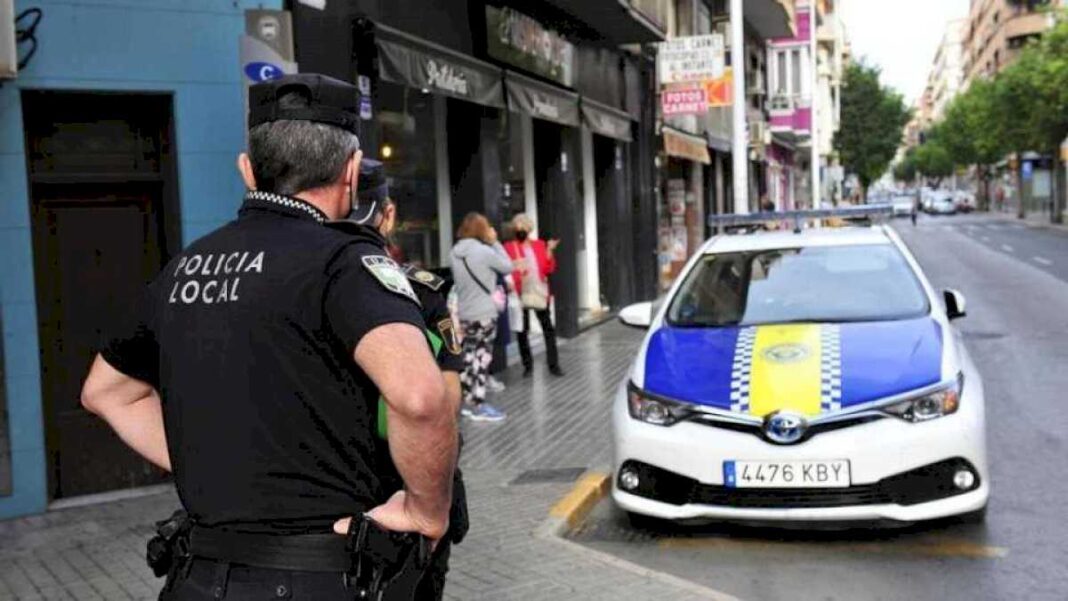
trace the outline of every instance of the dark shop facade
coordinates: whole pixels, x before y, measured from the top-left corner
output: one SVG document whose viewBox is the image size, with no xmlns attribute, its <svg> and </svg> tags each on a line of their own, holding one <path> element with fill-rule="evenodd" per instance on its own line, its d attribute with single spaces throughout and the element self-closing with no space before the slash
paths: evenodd
<svg viewBox="0 0 1068 601">
<path fill-rule="evenodd" d="M 301 72 L 320 72 L 355 83 L 360 89 L 363 153 L 384 162 L 400 215 L 397 240 L 406 260 L 431 268 L 446 267 L 458 222 L 471 210 L 486 214 L 504 240 L 511 236 L 507 223 L 516 214 L 525 213 L 535 220 L 539 238 L 559 238 L 558 269 L 552 281 L 558 330 L 565 338 L 632 301 L 654 297 L 656 290 L 655 117 L 654 56 L 650 43 L 663 40 L 663 29 L 634 8 L 627 10 L 616 0 L 494 2 L 453 0 L 430 3 L 419 0 L 329 2 L 322 8 L 291 2 L 296 56 Z"/>
</svg>

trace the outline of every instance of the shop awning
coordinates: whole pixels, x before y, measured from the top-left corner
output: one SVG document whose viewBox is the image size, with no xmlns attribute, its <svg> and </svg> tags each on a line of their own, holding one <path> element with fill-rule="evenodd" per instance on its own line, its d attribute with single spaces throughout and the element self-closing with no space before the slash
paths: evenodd
<svg viewBox="0 0 1068 601">
<path fill-rule="evenodd" d="M 511 71 L 505 71 L 505 88 L 509 110 L 527 114 L 533 117 L 571 126 L 579 126 L 579 95 L 554 86 L 515 73 Z"/>
<path fill-rule="evenodd" d="M 580 106 L 583 124 L 594 133 L 628 142 L 633 140 L 632 134 L 631 121 L 629 114 L 614 108 L 582 97 Z"/>
<path fill-rule="evenodd" d="M 410 35 L 380 24 L 376 24 L 375 37 L 379 58 L 380 76 L 388 81 L 453 97 L 479 104 L 499 108 L 504 108 L 504 99 L 501 70 L 493 65 L 425 40 Z"/>
<path fill-rule="evenodd" d="M 668 156 L 686 159 L 704 164 L 711 164 L 711 159 L 706 138 L 664 126 L 662 130 L 665 151 Z"/>
<path fill-rule="evenodd" d="M 578 2 L 571 0 L 548 0 L 549 3 L 582 21 L 613 43 L 620 44 L 658 42 L 663 41 L 666 36 L 665 27 L 657 23 L 654 18 L 646 15 L 629 0 L 582 0 Z"/>
</svg>

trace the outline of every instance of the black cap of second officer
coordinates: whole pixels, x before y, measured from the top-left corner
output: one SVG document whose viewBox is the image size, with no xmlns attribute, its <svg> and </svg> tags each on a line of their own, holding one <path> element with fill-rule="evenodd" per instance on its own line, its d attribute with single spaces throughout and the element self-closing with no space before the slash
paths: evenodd
<svg viewBox="0 0 1068 601">
<path fill-rule="evenodd" d="M 356 87 L 346 82 L 318 74 L 294 74 L 250 86 L 249 91 L 249 102 L 248 125 L 250 129 L 261 124 L 281 120 L 304 120 L 332 125 L 353 133 L 358 133 L 359 122 Z M 278 98 L 294 91 L 305 96 L 308 101 L 308 107 L 284 108 L 279 105 Z"/>
</svg>

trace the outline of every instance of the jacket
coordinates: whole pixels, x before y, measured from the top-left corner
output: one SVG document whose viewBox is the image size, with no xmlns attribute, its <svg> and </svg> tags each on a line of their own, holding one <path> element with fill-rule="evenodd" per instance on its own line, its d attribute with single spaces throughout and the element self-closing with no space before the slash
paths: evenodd
<svg viewBox="0 0 1068 601">
<path fill-rule="evenodd" d="M 499 243 L 490 246 L 474 238 L 464 238 L 455 244 L 450 254 L 452 275 L 454 279 L 454 289 L 457 295 L 458 315 L 461 321 L 483 321 L 497 318 L 498 312 L 491 295 L 497 285 L 498 275 L 508 275 L 514 270 L 513 264 Z M 478 281 L 472 278 L 472 272 Z"/>
<path fill-rule="evenodd" d="M 557 265 L 555 257 L 549 252 L 545 241 L 538 239 L 528 239 L 534 254 L 541 280 L 548 285 L 548 276 L 555 272 Z M 521 242 L 514 239 L 505 243 L 504 248 L 511 260 L 525 260 L 525 253 Z M 517 269 L 512 272 L 513 283 L 517 294 L 522 295 L 522 272 Z"/>
</svg>

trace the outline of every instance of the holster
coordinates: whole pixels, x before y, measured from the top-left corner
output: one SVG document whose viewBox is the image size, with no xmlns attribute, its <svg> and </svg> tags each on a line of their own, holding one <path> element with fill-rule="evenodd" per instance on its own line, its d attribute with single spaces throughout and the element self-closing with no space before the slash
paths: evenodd
<svg viewBox="0 0 1068 601">
<path fill-rule="evenodd" d="M 417 589 L 430 564 L 431 553 L 428 539 L 416 533 L 400 533 L 387 530 L 365 514 L 361 514 L 352 518 L 347 536 L 346 548 L 352 563 L 350 570 L 345 574 L 346 588 L 353 592 L 353 599 L 375 601 L 416 601 Z"/>
<path fill-rule="evenodd" d="M 170 573 L 190 558 L 190 550 L 189 537 L 193 524 L 187 513 L 183 510 L 177 510 L 168 519 L 156 522 L 156 535 L 147 542 L 146 561 L 156 577 L 161 577 Z"/>
</svg>

